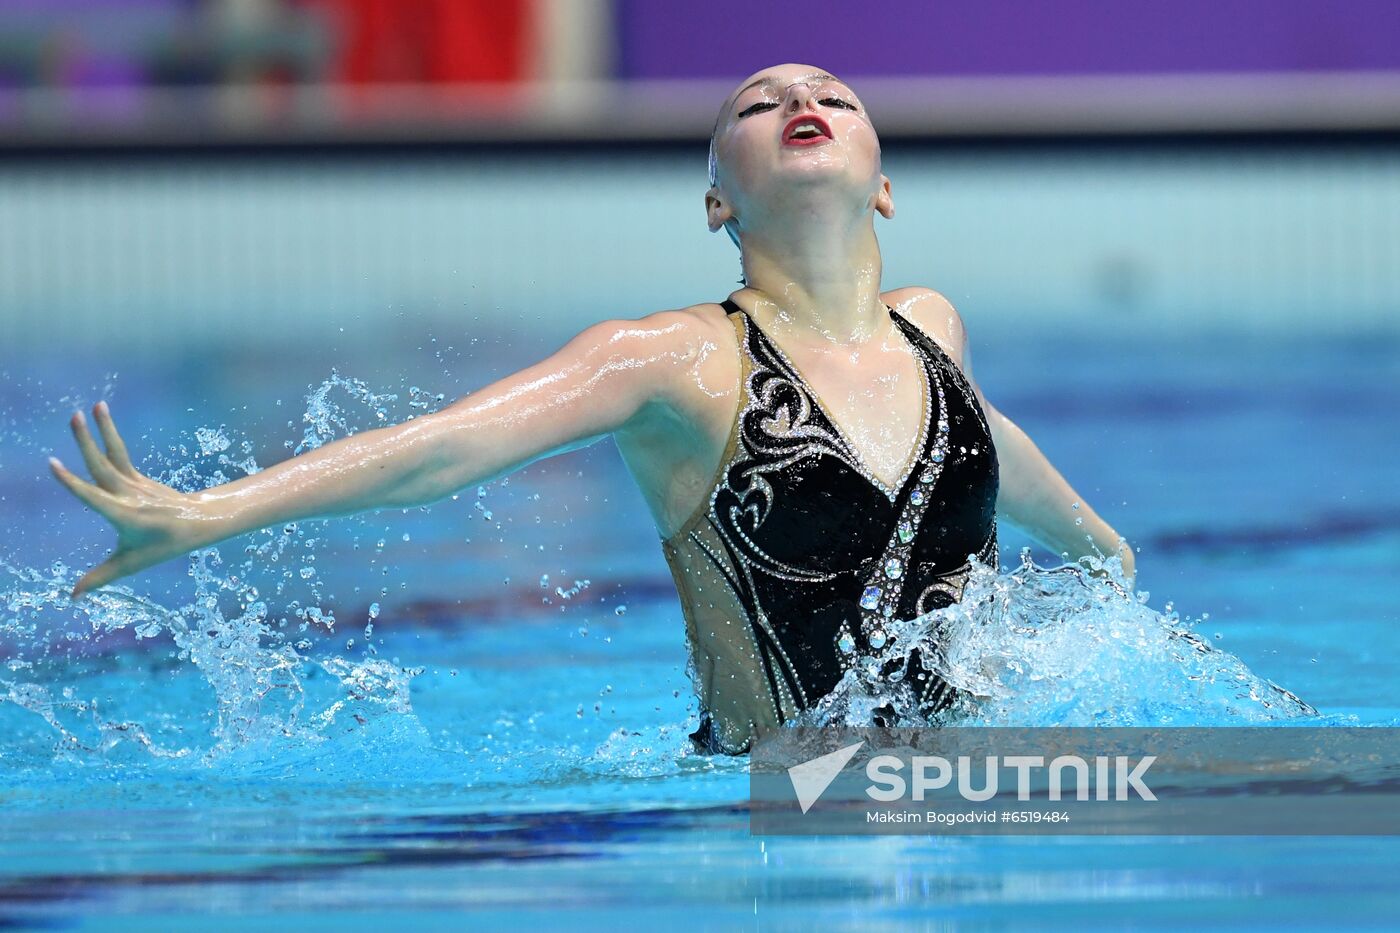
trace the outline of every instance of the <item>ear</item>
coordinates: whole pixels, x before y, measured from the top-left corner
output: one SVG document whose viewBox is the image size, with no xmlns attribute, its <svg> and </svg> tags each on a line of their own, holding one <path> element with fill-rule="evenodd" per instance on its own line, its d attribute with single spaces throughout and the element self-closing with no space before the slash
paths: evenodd
<svg viewBox="0 0 1400 933">
<path fill-rule="evenodd" d="M 708 228 L 712 233 L 721 230 L 725 223 L 734 217 L 733 211 L 717 187 L 712 187 L 706 192 L 705 201 Z"/>
<path fill-rule="evenodd" d="M 891 194 L 892 186 L 888 177 L 881 174 L 881 186 L 875 196 L 875 210 L 887 219 L 894 219 L 895 209 Z"/>
</svg>

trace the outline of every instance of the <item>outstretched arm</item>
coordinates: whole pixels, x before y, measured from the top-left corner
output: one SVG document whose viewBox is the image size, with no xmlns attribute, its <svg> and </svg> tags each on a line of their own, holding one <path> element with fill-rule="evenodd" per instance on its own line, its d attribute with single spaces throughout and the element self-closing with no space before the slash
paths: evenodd
<svg viewBox="0 0 1400 933">
<path fill-rule="evenodd" d="M 85 482 L 52 458 L 53 473 L 71 492 L 113 524 L 119 535 L 116 551 L 78 580 L 74 596 L 178 555 L 259 528 L 301 519 L 323 518 L 388 507 L 409 507 L 433 502 L 461 488 L 493 479 L 541 458 L 587 445 L 624 425 L 653 403 L 665 403 L 672 374 L 694 356 L 686 324 L 678 312 L 663 312 L 638 321 L 609 321 L 589 328 L 548 359 L 467 396 L 439 412 L 341 439 L 243 478 L 196 493 L 181 493 L 142 475 L 134 468 L 105 403 L 97 404 L 93 415 L 106 448 L 105 454 L 92 437 L 80 412 L 71 420 L 74 434 L 93 482 Z"/>
<path fill-rule="evenodd" d="M 1090 553 L 1090 543 L 1104 555 L 1118 554 L 1122 561 L 1124 574 L 1131 583 L 1135 576 L 1135 559 L 1130 546 L 1079 496 L 1022 429 L 983 398 L 979 390 L 978 395 L 990 425 L 999 461 L 1001 482 L 997 508 L 1003 516 L 1053 552 L 1077 559 Z"/>
<path fill-rule="evenodd" d="M 1090 544 L 1106 556 L 1119 554 L 1125 575 L 1131 583 L 1135 576 L 1135 557 L 1129 545 L 1077 493 L 1020 427 L 986 400 L 973 377 L 967 337 L 959 315 L 946 298 L 936 292 L 924 291 L 915 298 L 913 313 L 918 316 L 920 325 L 931 335 L 945 335 L 952 352 L 972 386 L 988 420 L 998 458 L 1000 481 L 997 508 L 999 514 L 1056 554 L 1068 554 L 1072 561 L 1091 554 Z"/>
</svg>

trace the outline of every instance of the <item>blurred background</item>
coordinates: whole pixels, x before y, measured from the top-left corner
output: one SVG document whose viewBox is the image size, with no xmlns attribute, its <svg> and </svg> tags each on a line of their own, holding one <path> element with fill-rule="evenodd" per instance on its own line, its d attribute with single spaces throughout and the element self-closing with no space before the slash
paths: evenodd
<svg viewBox="0 0 1400 933">
<path fill-rule="evenodd" d="M 707 140 L 719 102 L 742 77 L 768 64 L 800 60 L 833 70 L 861 92 L 880 131 L 899 216 L 879 224 L 887 287 L 924 283 L 950 296 L 967 320 L 985 393 L 1029 431 L 1087 499 L 1145 551 L 1139 566 L 1209 606 L 1239 605 L 1239 595 L 1209 589 L 1205 568 L 1222 553 L 1261 569 L 1256 588 L 1277 590 L 1276 559 L 1312 560 L 1306 548 L 1363 545 L 1388 569 L 1397 564 L 1400 499 L 1390 477 L 1400 319 L 1400 6 L 1387 0 L 1182 0 L 1169 4 L 1100 0 L 759 4 L 730 0 L 693 4 L 613 0 L 3 0 L 0 4 L 0 349 L 11 443 L 0 455 L 19 552 L 71 554 L 72 540 L 39 532 L 72 504 L 51 498 L 39 453 L 68 451 L 63 419 L 73 408 L 107 396 L 149 457 L 215 456 L 171 439 L 211 425 L 245 433 L 264 466 L 300 445 L 307 400 L 333 371 L 399 397 L 404 418 L 440 394 L 448 401 L 549 353 L 590 322 L 724 298 L 739 275 L 736 250 L 703 227 Z M 670 588 L 644 511 L 610 446 L 531 469 L 573 504 L 556 529 L 605 566 L 593 569 L 665 596 Z M 487 557 L 442 520 L 441 572 L 416 576 L 415 590 L 457 599 L 473 587 L 460 568 Z M 97 555 L 105 541 L 95 521 L 72 529 Z M 517 542 L 504 531 L 494 545 L 507 577 Z M 1332 601 L 1279 594 L 1293 613 Z"/>
<path fill-rule="evenodd" d="M 810 60 L 854 82 L 880 129 L 901 215 L 883 233 L 888 284 L 925 283 L 946 292 L 983 331 L 1046 325 L 1175 331 L 1394 333 L 1400 301 L 1400 6 L 1383 0 L 1183 0 L 1170 4 L 1078 0 L 959 3 L 875 0 L 856 10 L 836 0 L 809 0 L 798 9 L 728 0 L 689 5 L 628 0 L 4 0 L 0 5 L 0 319 L 7 347 L 44 348 L 61 326 L 69 340 L 159 350 L 203 339 L 261 347 L 297 340 L 379 341 L 406 321 L 459 330 L 466 314 L 512 323 L 527 315 L 534 332 L 558 340 L 600 316 L 631 316 L 724 296 L 737 273 L 733 246 L 703 229 L 706 142 L 718 103 L 740 78 L 769 63 Z"/>
</svg>

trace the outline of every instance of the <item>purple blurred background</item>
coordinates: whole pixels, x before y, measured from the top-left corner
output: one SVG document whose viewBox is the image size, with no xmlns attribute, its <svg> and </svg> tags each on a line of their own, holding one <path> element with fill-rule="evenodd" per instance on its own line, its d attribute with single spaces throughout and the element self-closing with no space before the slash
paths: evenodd
<svg viewBox="0 0 1400 933">
<path fill-rule="evenodd" d="M 861 82 L 861 93 L 891 136 L 1132 133 L 1400 131 L 1400 4 L 1389 0 L 1178 0 L 1174 3 L 1080 0 L 931 3 L 920 0 L 872 0 L 858 6 L 836 0 L 809 0 L 797 6 L 716 0 L 701 4 L 612 0 L 0 0 L 0 148 L 94 142 L 140 143 L 454 141 L 690 140 L 707 136 L 714 103 L 740 77 L 778 61 L 809 61 Z"/>
<path fill-rule="evenodd" d="M 757 4 L 743 0 L 709 0 L 702 4 L 665 4 L 641 0 L 617 0 L 618 74 L 627 79 L 714 77 L 735 79 L 776 61 L 817 62 L 840 75 L 922 75 L 955 76 L 1131 74 L 1400 70 L 1400 3 L 1389 0 L 1176 0 L 1170 3 L 1099 0 L 932 2 L 925 0 L 867 0 L 858 6 L 839 0 L 806 0 L 799 4 Z"/>
</svg>

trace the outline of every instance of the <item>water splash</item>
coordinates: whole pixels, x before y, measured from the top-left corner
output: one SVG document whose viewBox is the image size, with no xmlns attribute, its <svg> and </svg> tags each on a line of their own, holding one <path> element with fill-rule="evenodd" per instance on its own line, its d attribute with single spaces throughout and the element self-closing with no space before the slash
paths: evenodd
<svg viewBox="0 0 1400 933">
<path fill-rule="evenodd" d="M 833 693 L 799 719 L 799 725 L 867 725 L 871 723 L 1048 726 L 1242 725 L 1313 719 L 1319 713 L 1296 695 L 1252 673 L 1240 659 L 1208 643 L 1173 611 L 1159 612 L 1147 606 L 1148 593 L 1129 594 L 1119 558 L 1086 558 L 1084 564 L 1042 569 L 1023 551 L 1020 566 L 1007 574 L 975 561 L 960 603 L 890 627 L 891 644 L 849 671 Z M 935 674 L 959 690 L 955 703 L 931 717 L 921 712 L 911 685 L 901 676 L 905 670 Z"/>
<path fill-rule="evenodd" d="M 371 411 L 379 424 L 389 423 L 390 404 L 399 398 L 396 393 L 374 393 L 363 380 L 343 376 L 333 368 L 331 377 L 307 395 L 302 419 L 306 426 L 301 442 L 293 449 L 294 454 L 299 454 L 319 447 L 332 440 L 352 432 L 349 409 L 333 400 L 332 394 L 338 390 Z M 410 390 L 416 403 L 423 393 L 416 386 Z"/>
<path fill-rule="evenodd" d="M 57 756 L 76 761 L 190 762 L 249 771 L 312 764 L 319 774 L 344 769 L 348 741 L 357 767 L 380 773 L 411 768 L 416 755 L 440 752 L 446 741 L 426 735 L 411 706 L 411 685 L 423 670 L 380 657 L 371 643 L 380 605 L 371 606 L 360 660 L 326 651 L 337 622 L 315 562 L 327 538 L 306 521 L 260 531 L 238 553 L 227 545 L 198 551 L 189 558 L 193 598 L 167 606 L 120 586 L 108 587 L 75 604 L 66 597 L 79 573 L 61 562 L 42 570 L 0 563 L 0 720 L 19 710 L 28 717 L 21 735 L 0 744 L 0 759 L 41 765 Z M 986 725 L 1193 724 L 1291 720 L 1315 715 L 1305 702 L 1251 673 L 1238 659 L 1207 644 L 1172 612 L 1158 613 L 1126 591 L 1116 559 L 1089 563 L 1102 577 L 1069 568 L 1040 569 L 1027 558 L 1009 575 L 976 565 L 959 604 L 889 628 L 891 641 L 798 722 L 867 724 L 878 707 L 891 707 L 901 721 L 921 722 L 909 685 L 881 674 L 918 648 L 928 668 L 961 690 L 958 704 L 941 717 Z M 728 764 L 693 754 L 687 735 L 695 725 L 638 721 L 616 729 L 600 744 L 567 739 L 552 745 L 514 745 L 503 755 L 486 732 L 479 747 L 450 749 L 479 763 L 474 781 L 600 780 L 607 775 L 648 779 L 699 769 L 727 773 Z M 306 395 L 298 453 L 403 413 L 389 407 L 400 397 L 334 372 Z M 150 472 L 178 489 L 192 491 L 258 471 L 252 444 L 223 427 L 201 426 Z M 117 677 L 151 698 L 102 696 L 85 661 L 131 666 Z M 585 577 L 554 585 L 543 575 L 544 601 L 574 602 L 591 584 Z M 415 386 L 405 393 L 409 417 L 443 399 Z M 493 520 L 480 488 L 469 512 Z M 178 709 L 171 707 L 166 678 L 183 683 Z M 568 721 L 552 730 L 567 736 Z"/>
<path fill-rule="evenodd" d="M 362 726 L 377 718 L 412 719 L 408 683 L 421 671 L 376 659 L 317 658 L 314 649 L 334 629 L 335 615 L 325 604 L 314 562 L 324 538 L 307 534 L 307 522 L 257 531 L 239 559 L 230 558 L 230 546 L 205 548 L 190 554 L 188 571 L 195 592 L 190 602 L 167 607 L 122 585 L 108 586 L 73 603 L 69 595 L 81 572 L 60 561 L 43 570 L 0 561 L 0 684 L 0 704 L 31 714 L 14 740 L 0 744 L 0 758 L 38 763 L 53 755 L 111 761 L 122 750 L 134 747 L 153 759 L 197 758 L 208 764 L 251 749 L 319 743 L 349 722 Z M 209 722 L 164 722 L 181 718 L 157 707 L 136 718 L 108 713 L 109 703 L 76 692 L 93 689 L 84 660 L 119 666 L 135 642 L 170 643 L 174 648 L 162 664 L 183 677 L 195 672 L 208 698 L 196 706 L 210 711 Z M 147 472 L 180 491 L 191 492 L 259 471 L 251 442 L 222 427 L 201 426 L 193 431 L 192 443 L 175 444 L 167 461 L 148 466 Z M 336 373 L 307 395 L 300 452 L 353 432 L 360 421 L 384 422 L 396 394 L 372 392 L 365 383 Z M 338 686 L 317 713 L 321 700 L 307 678 L 318 671 L 333 675 Z M 255 584 L 271 574 L 275 581 L 265 596 Z M 336 391 L 350 396 L 344 405 L 332 399 Z M 58 686 L 76 675 L 83 686 Z M 153 669 L 132 676 L 151 680 Z M 302 598 L 273 599 L 291 593 Z"/>
</svg>

